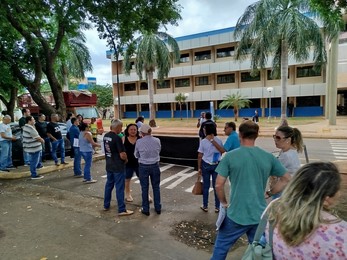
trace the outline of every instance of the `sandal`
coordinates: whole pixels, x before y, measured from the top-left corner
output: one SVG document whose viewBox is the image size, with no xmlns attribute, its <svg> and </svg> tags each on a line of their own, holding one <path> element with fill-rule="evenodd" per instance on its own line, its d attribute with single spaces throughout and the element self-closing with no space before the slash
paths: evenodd
<svg viewBox="0 0 347 260">
<path fill-rule="evenodd" d="M 219 211 L 219 208 L 215 208 L 215 213 L 219 213 L 220 209 Z"/>
<path fill-rule="evenodd" d="M 204 212 L 208 212 L 208 208 L 206 207 L 201 206 L 200 209 L 204 211 Z"/>
</svg>

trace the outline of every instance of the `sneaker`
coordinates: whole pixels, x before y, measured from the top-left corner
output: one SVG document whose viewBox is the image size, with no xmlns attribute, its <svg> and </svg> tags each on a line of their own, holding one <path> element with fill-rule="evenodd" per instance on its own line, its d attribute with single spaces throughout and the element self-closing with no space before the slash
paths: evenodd
<svg viewBox="0 0 347 260">
<path fill-rule="evenodd" d="M 9 166 L 11 167 L 6 167 L 6 169 L 10 170 L 17 169 L 17 167 L 13 166 Z"/>
<path fill-rule="evenodd" d="M 73 175 L 73 177 L 78 178 L 80 178 L 84 176 L 81 174 L 77 175 Z"/>
<path fill-rule="evenodd" d="M 39 168 L 38 166 L 37 169 L 40 169 L 45 168 L 42 164 Z"/>
<path fill-rule="evenodd" d="M 203 206 L 202 206 L 199 208 L 205 212 L 208 212 L 208 208 Z"/>
<path fill-rule="evenodd" d="M 92 180 L 94 179 L 90 180 L 87 180 L 83 182 L 86 184 L 96 183 L 98 181 L 96 180 Z"/>
<path fill-rule="evenodd" d="M 55 164 L 56 166 L 60 166 L 60 165 L 57 161 Z"/>
<path fill-rule="evenodd" d="M 134 212 L 130 210 L 126 210 L 126 211 L 119 213 L 118 216 L 125 216 L 132 215 Z"/>
<path fill-rule="evenodd" d="M 0 172 L 11 172 L 7 169 L 1 169 Z"/>
<path fill-rule="evenodd" d="M 105 206 L 103 209 L 105 211 L 109 211 L 110 209 L 110 207 L 106 208 Z"/>
<path fill-rule="evenodd" d="M 31 166 L 28 164 L 24 164 L 25 167 Z"/>
<path fill-rule="evenodd" d="M 65 162 L 61 162 L 62 165 L 66 165 L 70 163 Z"/>
<path fill-rule="evenodd" d="M 44 176 L 38 175 L 34 176 L 36 177 L 31 177 L 32 180 L 35 180 L 44 178 Z"/>
<path fill-rule="evenodd" d="M 158 215 L 162 214 L 161 213 L 161 210 L 155 210 Z"/>
</svg>

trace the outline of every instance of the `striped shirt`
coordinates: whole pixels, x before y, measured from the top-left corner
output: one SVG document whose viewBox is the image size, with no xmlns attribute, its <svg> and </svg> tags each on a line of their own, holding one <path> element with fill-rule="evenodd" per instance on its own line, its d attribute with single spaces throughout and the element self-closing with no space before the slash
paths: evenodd
<svg viewBox="0 0 347 260">
<path fill-rule="evenodd" d="M 140 164 L 145 164 L 147 165 L 154 164 L 160 161 L 160 158 L 161 144 L 159 139 L 150 135 L 147 135 L 142 138 L 137 140 L 135 147 L 135 151 L 134 154 Z"/>
<path fill-rule="evenodd" d="M 22 133 L 23 141 L 23 147 L 25 152 L 32 153 L 37 152 L 42 150 L 42 146 L 41 142 L 36 139 L 39 137 L 40 137 L 37 131 L 33 126 L 29 124 L 25 124 L 23 128 L 23 135 Z"/>
</svg>

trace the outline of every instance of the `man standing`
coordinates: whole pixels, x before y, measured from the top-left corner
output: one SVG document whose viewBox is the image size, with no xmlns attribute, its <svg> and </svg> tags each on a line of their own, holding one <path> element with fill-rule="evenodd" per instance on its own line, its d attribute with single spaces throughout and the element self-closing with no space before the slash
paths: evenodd
<svg viewBox="0 0 347 260">
<path fill-rule="evenodd" d="M 78 118 L 71 118 L 71 122 L 72 124 L 69 130 L 69 135 L 71 146 L 74 152 L 74 165 L 73 170 L 74 168 L 74 177 L 79 178 L 79 177 L 83 177 L 81 167 L 81 156 L 79 148 L 79 139 L 80 131 L 79 126 L 80 122 Z"/>
<path fill-rule="evenodd" d="M 39 120 L 35 123 L 35 127 L 38 133 L 42 139 L 44 139 L 45 142 L 42 144 L 42 148 L 41 159 L 40 158 L 41 163 L 45 161 L 44 158 L 45 158 L 44 153 L 45 155 L 46 145 L 49 147 L 50 147 L 49 137 L 47 135 L 47 127 L 46 116 L 43 114 L 39 114 L 38 119 Z"/>
<path fill-rule="evenodd" d="M 57 123 L 59 119 L 59 118 L 58 114 L 52 114 L 51 117 L 51 121 L 47 126 L 47 134 L 50 139 L 51 143 L 52 150 L 51 151 L 52 158 L 54 161 L 56 166 L 60 165 L 58 161 L 57 154 L 57 149 L 60 148 L 61 160 L 61 164 L 67 164 L 65 161 L 65 151 L 64 142 L 59 125 Z"/>
<path fill-rule="evenodd" d="M 201 139 L 201 140 L 205 138 L 206 136 L 203 129 L 204 129 L 205 125 L 209 124 L 213 124 L 215 127 L 215 129 L 217 129 L 217 126 L 215 122 L 213 121 L 212 120 L 212 116 L 211 112 L 206 112 L 205 116 L 206 120 L 201 124 L 199 132 L 199 136 Z M 213 132 L 214 136 L 217 136 L 217 131 Z"/>
<path fill-rule="evenodd" d="M 11 116 L 7 115 L 3 116 L 3 121 L 0 125 L 0 172 L 9 172 L 9 170 L 14 168 L 12 161 L 12 141 L 16 141 L 16 138 L 12 136 L 12 133 L 11 128 L 9 124 L 11 121 Z"/>
<path fill-rule="evenodd" d="M 31 113 L 29 109 L 25 108 L 23 108 L 22 111 L 22 115 L 23 115 L 19 120 L 19 125 L 21 128 L 23 132 L 23 128 L 26 123 L 26 117 L 31 115 Z M 24 148 L 23 150 L 24 166 L 29 166 L 30 162 L 30 158 L 28 153 L 24 151 Z"/>
<path fill-rule="evenodd" d="M 40 163 L 41 156 L 42 150 L 42 144 L 44 143 L 44 139 L 40 137 L 40 136 L 34 126 L 35 124 L 35 119 L 31 116 L 27 116 L 26 119 L 26 123 L 23 128 L 23 148 L 30 156 L 30 165 L 31 179 L 34 180 L 43 178 L 44 177 L 37 174 L 37 169 Z"/>
<path fill-rule="evenodd" d="M 205 114 L 205 112 L 201 112 L 200 118 L 198 119 L 197 128 L 200 128 L 201 124 L 206 121 Z"/>
<path fill-rule="evenodd" d="M 216 192 L 221 204 L 222 210 L 227 210 L 227 215 L 220 227 L 216 240 L 213 254 L 211 259 L 216 260 L 225 259 L 229 250 L 239 238 L 246 233 L 250 244 L 252 242 L 262 214 L 266 207 L 265 192 L 267 181 L 270 176 L 274 176 L 279 177 L 279 181 L 275 184 L 270 193 L 276 194 L 282 190 L 290 179 L 290 175 L 277 159 L 271 154 L 255 146 L 255 141 L 258 136 L 259 126 L 255 123 L 251 121 L 244 121 L 239 128 L 239 133 L 241 144 L 240 148 L 232 151 L 226 154 L 219 164 L 216 170 L 218 174 L 216 182 Z M 230 203 L 227 202 L 224 189 L 224 185 L 228 177 L 230 181 Z M 269 197 L 272 194 L 267 193 Z"/>
<path fill-rule="evenodd" d="M 125 216 L 133 214 L 133 211 L 127 210 L 124 201 L 125 177 L 125 164 L 127 161 L 127 157 L 124 146 L 122 140 L 118 135 L 122 130 L 123 122 L 117 119 L 112 121 L 110 128 L 111 131 L 105 134 L 103 139 L 105 155 L 106 163 L 107 180 L 105 185 L 104 204 L 104 210 L 109 210 L 112 196 L 112 191 L 115 186 L 116 191 L 116 195 L 118 206 L 118 216 Z"/>
<path fill-rule="evenodd" d="M 229 122 L 225 123 L 224 131 L 226 136 L 229 136 L 224 144 L 224 148 L 226 152 L 233 150 L 241 146 L 240 145 L 239 137 L 236 131 L 236 124 L 233 122 Z"/>
<path fill-rule="evenodd" d="M 151 181 L 153 192 L 154 204 L 155 210 L 157 214 L 161 214 L 160 184 L 160 170 L 159 166 L 161 146 L 160 140 L 156 138 L 151 135 L 152 130 L 150 126 L 144 123 L 139 130 L 140 134 L 142 134 L 142 138 L 137 140 L 134 153 L 135 157 L 138 158 L 139 166 L 139 176 L 142 192 L 142 206 L 141 213 L 148 216 L 150 215 L 149 208 L 149 178 Z"/>
</svg>

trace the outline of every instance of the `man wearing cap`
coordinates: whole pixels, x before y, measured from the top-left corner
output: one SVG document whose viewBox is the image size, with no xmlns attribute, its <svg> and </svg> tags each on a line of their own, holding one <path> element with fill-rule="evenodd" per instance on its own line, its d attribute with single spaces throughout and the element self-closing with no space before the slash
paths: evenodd
<svg viewBox="0 0 347 260">
<path fill-rule="evenodd" d="M 149 209 L 149 178 L 151 181 L 153 191 L 154 203 L 155 210 L 157 214 L 161 214 L 160 189 L 160 170 L 159 166 L 161 146 L 160 140 L 156 138 L 151 135 L 152 131 L 151 127 L 147 124 L 143 124 L 138 131 L 142 134 L 143 138 L 137 140 L 134 154 L 137 159 L 138 157 L 139 167 L 139 176 L 142 192 L 142 206 L 141 213 L 147 216 L 151 215 L 150 214 Z"/>
</svg>

